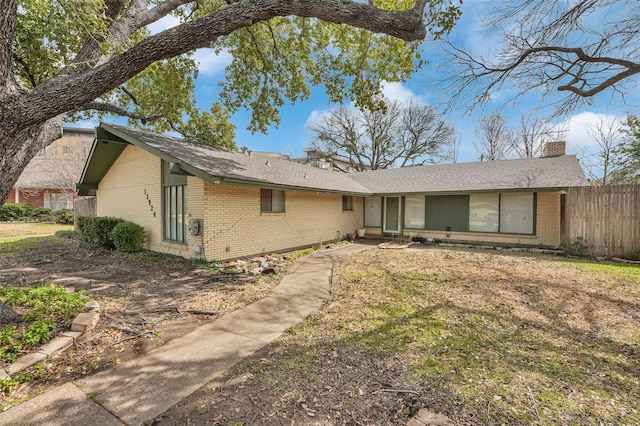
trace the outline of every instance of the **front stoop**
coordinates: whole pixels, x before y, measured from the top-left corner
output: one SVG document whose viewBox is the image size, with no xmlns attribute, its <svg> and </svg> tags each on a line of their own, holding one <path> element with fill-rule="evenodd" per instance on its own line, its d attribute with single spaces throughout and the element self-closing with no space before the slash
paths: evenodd
<svg viewBox="0 0 640 426">
<path fill-rule="evenodd" d="M 85 332 L 89 330 L 95 326 L 99 319 L 99 305 L 97 301 L 92 300 L 87 302 L 84 308 L 85 312 L 78 314 L 72 323 L 70 331 L 65 331 L 42 347 L 38 351 L 21 356 L 4 369 L 0 369 L 0 380 L 9 379 L 14 375 L 49 357 L 53 357 L 72 346 L 76 340 Z"/>
</svg>

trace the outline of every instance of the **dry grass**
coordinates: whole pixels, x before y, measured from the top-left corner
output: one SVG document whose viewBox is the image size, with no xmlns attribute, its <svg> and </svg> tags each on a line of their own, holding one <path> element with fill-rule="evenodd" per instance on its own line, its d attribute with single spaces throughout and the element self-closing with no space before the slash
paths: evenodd
<svg viewBox="0 0 640 426">
<path fill-rule="evenodd" d="M 425 382 L 447 394 L 451 403 L 438 407 L 455 415 L 456 407 L 465 407 L 479 423 L 565 424 L 570 423 L 640 424 L 640 411 L 640 267 L 627 265 L 561 262 L 552 258 L 510 255 L 493 252 L 429 249 L 416 251 L 376 251 L 363 254 L 338 265 L 335 270 L 335 301 L 323 315 L 324 328 L 339 328 L 332 338 L 362 343 L 377 353 L 400 355 L 410 368 L 413 387 L 424 391 Z"/>
<path fill-rule="evenodd" d="M 37 235 L 51 235 L 60 230 L 73 230 L 73 225 L 67 225 L 44 223 L 0 222 L 0 242 L 4 239 L 23 237 L 31 237 Z"/>
<path fill-rule="evenodd" d="M 205 387 L 163 415 L 162 425 L 184 424 L 185 419 L 204 422 L 213 417 L 227 423 L 309 424 L 357 424 L 402 425 L 421 407 L 444 413 L 457 424 L 555 425 L 560 424 L 640 424 L 640 268 L 636 265 L 612 264 L 482 250 L 459 250 L 431 247 L 418 250 L 373 250 L 345 259 L 334 266 L 332 301 L 267 348 L 230 370 L 217 386 Z"/>
</svg>

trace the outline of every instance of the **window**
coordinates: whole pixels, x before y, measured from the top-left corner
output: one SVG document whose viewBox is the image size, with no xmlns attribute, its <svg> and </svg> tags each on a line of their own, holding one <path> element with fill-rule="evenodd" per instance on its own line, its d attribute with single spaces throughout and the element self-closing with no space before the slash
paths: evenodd
<svg viewBox="0 0 640 426">
<path fill-rule="evenodd" d="M 44 198 L 45 204 L 44 206 L 49 208 L 53 211 L 57 211 L 61 209 L 67 208 L 67 195 L 63 193 L 46 193 Z M 48 197 L 48 202 L 46 201 Z"/>
<path fill-rule="evenodd" d="M 364 219 L 364 223 L 365 227 L 382 227 L 382 197 L 366 197 L 364 201 L 365 203 Z"/>
<path fill-rule="evenodd" d="M 163 238 L 167 241 L 182 243 L 186 243 L 186 223 L 185 219 L 186 211 L 186 190 L 187 176 L 170 173 L 170 163 L 162 161 L 163 208 L 163 209 Z"/>
<path fill-rule="evenodd" d="M 419 229 L 423 229 L 425 224 L 425 196 L 405 196 L 405 207 L 404 214 L 405 212 L 404 223 L 406 228 Z"/>
<path fill-rule="evenodd" d="M 342 210 L 345 211 L 353 211 L 353 197 L 351 196 L 343 195 L 342 198 Z"/>
<path fill-rule="evenodd" d="M 185 242 L 185 185 L 173 185 L 164 187 L 164 239 L 170 241 L 181 242 Z"/>
<path fill-rule="evenodd" d="M 492 194 L 471 194 L 469 197 L 469 231 L 521 234 L 533 234 L 535 220 L 534 216 L 535 195 L 532 193 L 505 193 L 501 194 L 496 193 Z"/>
<path fill-rule="evenodd" d="M 504 233 L 527 234 L 534 234 L 534 193 L 511 193 L 509 194 L 501 194 L 500 199 L 500 232 Z"/>
<path fill-rule="evenodd" d="M 471 194 L 469 198 L 469 231 L 480 232 L 499 232 L 499 220 L 500 194 L 496 193 L 492 194 Z"/>
<path fill-rule="evenodd" d="M 261 212 L 266 212 L 275 213 L 284 212 L 284 190 L 261 189 Z"/>
</svg>

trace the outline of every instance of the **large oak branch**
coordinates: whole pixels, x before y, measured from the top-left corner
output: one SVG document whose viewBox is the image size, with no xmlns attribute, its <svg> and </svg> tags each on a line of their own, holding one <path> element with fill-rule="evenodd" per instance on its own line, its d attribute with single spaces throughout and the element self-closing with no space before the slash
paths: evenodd
<svg viewBox="0 0 640 426">
<path fill-rule="evenodd" d="M 25 125 L 41 122 L 48 118 L 84 105 L 133 77 L 154 62 L 182 54 L 218 37 L 230 34 L 235 31 L 278 16 L 297 16 L 315 18 L 335 23 L 344 24 L 378 33 L 384 33 L 409 41 L 422 39 L 426 34 L 423 18 L 425 1 L 421 1 L 412 9 L 404 11 L 386 11 L 359 2 L 339 0 L 292 0 L 288 1 L 270 0 L 243 0 L 191 22 L 185 23 L 147 38 L 126 52 L 93 69 L 89 69 L 76 74 L 58 76 L 36 88 L 24 102 L 22 106 L 26 113 L 23 118 Z"/>
</svg>

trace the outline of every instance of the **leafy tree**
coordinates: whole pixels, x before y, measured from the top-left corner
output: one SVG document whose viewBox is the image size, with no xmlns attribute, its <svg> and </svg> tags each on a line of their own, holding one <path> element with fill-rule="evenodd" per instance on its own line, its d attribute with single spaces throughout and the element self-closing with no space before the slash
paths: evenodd
<svg viewBox="0 0 640 426">
<path fill-rule="evenodd" d="M 227 115 L 243 108 L 252 110 L 251 131 L 263 131 L 281 121 L 277 110 L 287 101 L 294 102 L 307 98 L 313 86 L 323 84 L 332 102 L 350 99 L 361 107 L 373 108 L 379 104 L 379 80 L 404 81 L 422 64 L 418 43 L 429 31 L 435 38 L 449 32 L 460 12 L 457 0 L 371 0 L 367 2 L 343 0 L 238 0 L 56 0 L 0 0 L 0 166 L 0 201 L 4 201 L 21 172 L 37 151 L 61 136 L 62 118 L 71 114 L 73 118 L 113 115 L 128 117 L 131 124 L 162 132 L 172 129 L 210 141 L 218 136 L 228 143 L 229 128 L 217 130 Z M 211 114 L 196 110 L 193 92 L 197 69 L 191 52 L 199 48 L 210 48 L 212 54 L 228 51 L 233 59 L 226 71 L 219 100 L 224 106 L 214 106 Z M 178 19 L 178 25 L 152 35 L 148 26 L 169 15 Z"/>
<path fill-rule="evenodd" d="M 341 156 L 347 158 L 356 170 L 379 169 L 421 164 L 428 162 L 438 162 L 443 154 L 443 148 L 451 146 L 455 140 L 455 130 L 444 122 L 430 106 L 420 105 L 414 102 L 404 105 L 396 101 L 385 101 L 384 108 L 371 111 L 351 109 L 341 106 L 322 116 L 318 123 L 310 128 L 314 135 L 310 145 L 330 156 Z"/>
<path fill-rule="evenodd" d="M 474 131 L 478 142 L 474 142 L 474 147 L 479 156 L 480 161 L 489 161 L 502 160 L 507 158 L 511 155 L 513 147 L 515 143 L 515 137 L 513 131 L 509 126 L 505 117 L 497 113 L 493 113 L 482 117 L 479 127 Z"/>
<path fill-rule="evenodd" d="M 456 47 L 452 42 L 448 44 L 454 62 L 461 66 L 452 81 L 455 89 L 447 93 L 471 93 L 475 99 L 468 105 L 477 105 L 493 101 L 497 92 L 507 91 L 514 105 L 525 94 L 531 92 L 543 97 L 558 91 L 564 96 L 554 105 L 556 114 L 567 113 L 582 105 L 588 105 L 592 98 L 600 94 L 618 98 L 623 101 L 626 90 L 636 90 L 633 77 L 640 72 L 640 2 L 623 0 L 580 0 L 576 1 L 538 0 L 520 0 L 511 2 L 502 2 L 483 23 L 489 35 L 499 37 L 501 43 L 497 49 L 484 49 L 482 54 L 475 55 L 464 47 Z"/>
<path fill-rule="evenodd" d="M 615 149 L 613 162 L 617 169 L 612 175 L 610 179 L 611 183 L 640 183 L 640 117 L 632 114 L 628 114 L 626 119 L 622 124 L 621 131 L 623 135 L 623 142 Z"/>
</svg>

